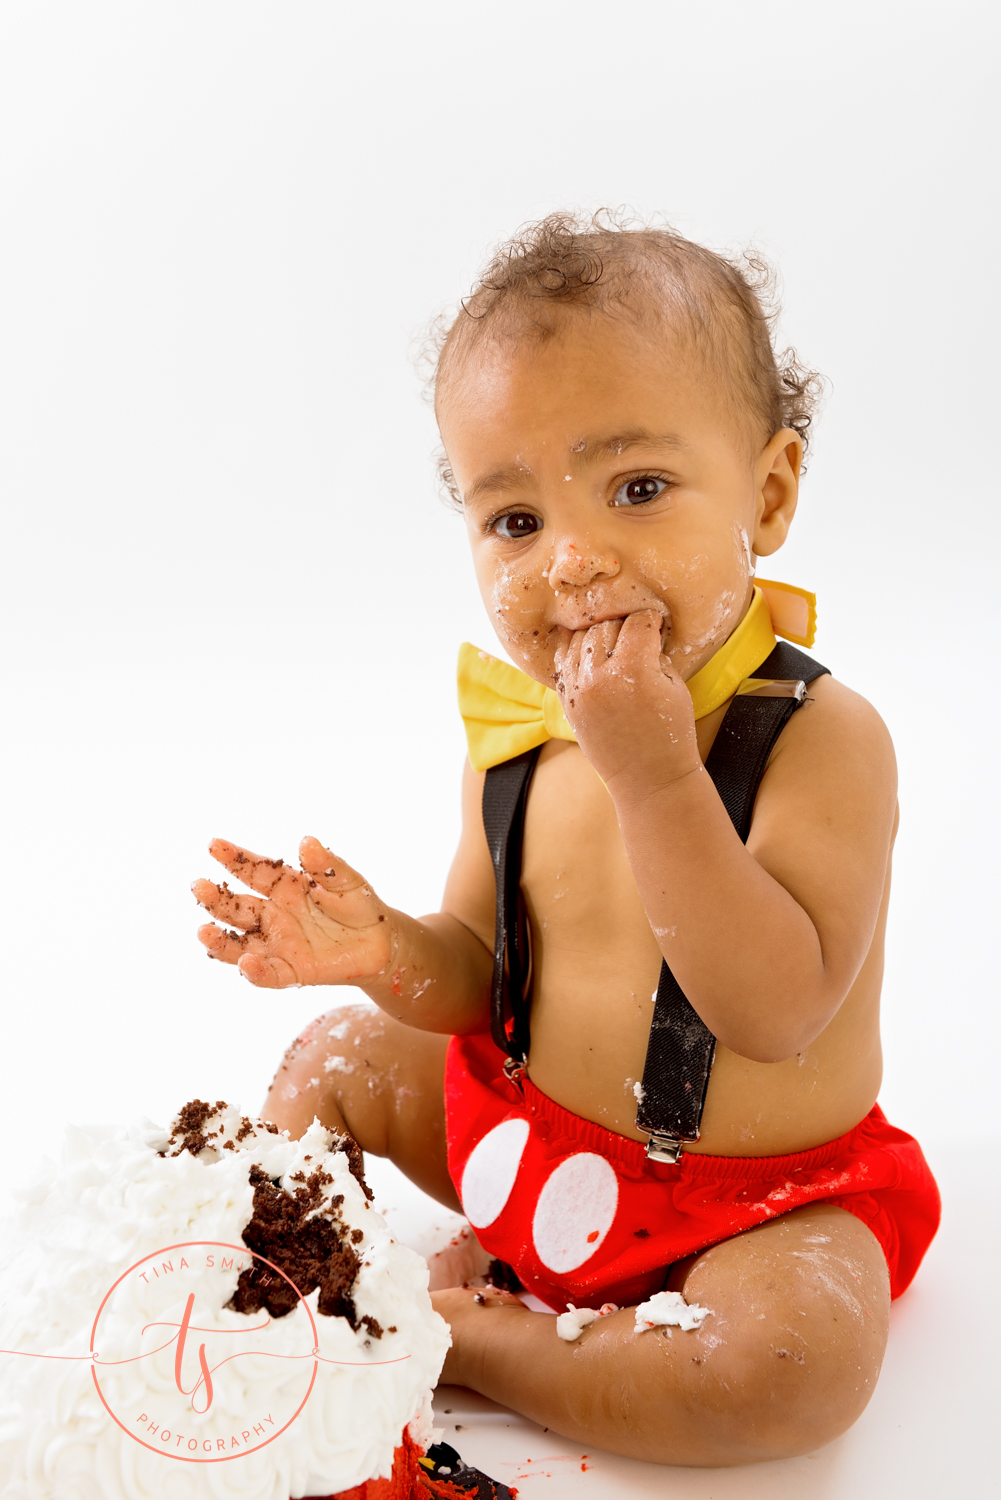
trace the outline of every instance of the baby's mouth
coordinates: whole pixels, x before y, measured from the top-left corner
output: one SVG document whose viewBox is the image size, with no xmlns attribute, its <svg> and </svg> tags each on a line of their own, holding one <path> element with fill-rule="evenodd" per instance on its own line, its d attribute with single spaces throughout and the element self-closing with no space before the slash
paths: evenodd
<svg viewBox="0 0 1001 1500">
<path fill-rule="evenodd" d="M 573 634 L 604 623 L 615 622 L 622 624 L 631 614 L 652 610 L 662 615 L 661 632 L 665 648 L 671 631 L 671 615 L 668 606 L 661 601 L 652 601 L 626 610 L 596 609 L 574 615 L 567 612 L 562 618 L 558 616 L 555 622 L 556 626 L 567 630 Z"/>
</svg>

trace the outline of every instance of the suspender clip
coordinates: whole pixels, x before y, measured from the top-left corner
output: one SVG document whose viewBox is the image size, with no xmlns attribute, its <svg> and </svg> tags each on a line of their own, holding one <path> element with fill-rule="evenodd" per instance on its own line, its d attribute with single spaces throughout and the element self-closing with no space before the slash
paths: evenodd
<svg viewBox="0 0 1001 1500">
<path fill-rule="evenodd" d="M 680 1139 L 667 1135 L 655 1133 L 651 1133 L 646 1146 L 646 1155 L 648 1159 L 660 1163 L 670 1165 L 677 1165 L 681 1156 L 683 1143 Z"/>
<path fill-rule="evenodd" d="M 806 698 L 806 683 L 798 679 L 774 679 L 750 677 L 744 680 L 737 689 L 738 696 L 750 696 L 762 698 L 790 698 L 801 704 Z"/>
<path fill-rule="evenodd" d="M 509 1056 L 504 1060 L 503 1071 L 507 1079 L 516 1086 L 520 1088 L 522 1079 L 525 1075 L 526 1058 L 519 1059 L 515 1057 Z"/>
</svg>

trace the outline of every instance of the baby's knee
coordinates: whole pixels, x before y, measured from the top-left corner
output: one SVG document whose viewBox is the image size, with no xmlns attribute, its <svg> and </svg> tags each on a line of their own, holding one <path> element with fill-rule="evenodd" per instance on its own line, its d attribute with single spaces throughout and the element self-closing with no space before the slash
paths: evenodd
<svg viewBox="0 0 1001 1500">
<path fill-rule="evenodd" d="M 288 1047 L 272 1083 L 265 1108 L 266 1117 L 295 1135 L 301 1134 L 315 1116 L 332 1129 L 350 1128 L 346 1118 L 347 1095 L 356 1095 L 360 1088 L 372 1105 L 381 1091 L 381 1072 L 377 1055 L 382 1029 L 381 1013 L 364 1004 L 348 1004 L 330 1010 L 310 1022 Z M 376 1140 L 367 1149 L 380 1150 Z"/>
<path fill-rule="evenodd" d="M 291 1060 L 303 1054 L 313 1056 L 319 1053 L 346 1051 L 358 1037 L 368 1037 L 378 1033 L 382 1013 L 372 1006 L 362 1003 L 350 1003 L 334 1007 L 309 1022 L 288 1048 L 286 1059 Z"/>
<path fill-rule="evenodd" d="M 354 1003 L 335 1007 L 312 1020 L 287 1048 L 279 1068 L 279 1074 L 289 1074 L 297 1085 L 310 1076 L 350 1073 L 361 1052 L 366 1056 L 370 1067 L 384 1028 L 384 1016 L 372 1006 Z"/>
<path fill-rule="evenodd" d="M 718 1417 L 722 1413 L 734 1454 L 733 1463 L 759 1462 L 802 1455 L 822 1447 L 849 1429 L 863 1412 L 873 1392 L 880 1371 L 882 1348 L 879 1344 L 837 1337 L 836 1328 L 816 1329 L 810 1319 L 789 1318 L 781 1327 L 741 1332 L 730 1351 L 713 1402 Z"/>
<path fill-rule="evenodd" d="M 870 1230 L 840 1207 L 822 1205 L 795 1213 L 715 1247 L 697 1260 L 681 1286 L 687 1299 L 715 1310 L 693 1339 L 693 1385 L 709 1431 L 720 1434 L 720 1448 L 733 1452 L 732 1463 L 760 1461 L 806 1453 L 833 1440 L 853 1424 L 869 1401 L 880 1371 L 888 1331 L 889 1285 L 884 1253 Z"/>
</svg>

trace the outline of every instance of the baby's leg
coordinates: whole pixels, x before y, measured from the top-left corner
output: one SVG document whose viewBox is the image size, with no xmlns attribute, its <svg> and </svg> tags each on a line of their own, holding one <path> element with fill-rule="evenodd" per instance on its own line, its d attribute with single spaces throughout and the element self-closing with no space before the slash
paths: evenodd
<svg viewBox="0 0 1001 1500">
<path fill-rule="evenodd" d="M 447 1171 L 444 1108 L 444 1062 L 449 1037 L 404 1026 L 381 1011 L 358 1005 L 348 1005 L 332 1010 L 312 1022 L 287 1051 L 264 1104 L 263 1116 L 298 1138 L 317 1115 L 329 1129 L 348 1130 L 366 1153 L 389 1157 L 417 1185 L 444 1205 L 461 1212 L 461 1206 Z"/>
<path fill-rule="evenodd" d="M 700 1331 L 709 1356 L 693 1351 L 693 1366 L 716 1391 L 712 1406 L 723 1407 L 732 1392 L 730 1421 L 721 1423 L 724 1445 L 748 1443 L 748 1458 L 794 1455 L 821 1446 L 851 1426 L 865 1408 L 876 1386 L 889 1333 L 890 1280 L 883 1251 L 872 1232 L 848 1211 L 824 1203 L 804 1207 L 702 1253 L 668 1277 L 667 1287 L 682 1291 L 687 1301 L 716 1309 Z M 722 1358 L 715 1382 L 712 1375 L 718 1349 Z"/>
<path fill-rule="evenodd" d="M 513 1299 L 487 1291 L 478 1305 L 471 1292 L 456 1288 L 435 1294 L 435 1305 L 451 1324 L 453 1338 L 442 1379 L 469 1386 L 580 1442 L 653 1462 L 690 1466 L 727 1466 L 803 1454 L 831 1441 L 854 1422 L 868 1403 L 880 1370 L 888 1330 L 889 1278 L 881 1248 L 872 1233 L 847 1211 L 821 1203 L 797 1210 L 703 1252 L 667 1283 L 712 1313 L 696 1331 L 657 1329 L 636 1334 L 632 1308 L 597 1320 L 572 1344 L 557 1338 L 553 1318 L 527 1311 Z"/>
</svg>

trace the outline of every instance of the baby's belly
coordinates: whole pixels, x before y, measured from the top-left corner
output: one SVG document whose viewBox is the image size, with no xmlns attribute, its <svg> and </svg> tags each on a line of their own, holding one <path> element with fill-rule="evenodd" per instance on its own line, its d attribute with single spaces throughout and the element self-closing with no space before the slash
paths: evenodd
<svg viewBox="0 0 1001 1500">
<path fill-rule="evenodd" d="M 798 1056 L 776 1064 L 757 1064 L 718 1045 L 709 1085 L 700 1138 L 690 1151 L 731 1156 L 774 1155 L 809 1149 L 844 1134 L 871 1110 L 881 1081 L 877 983 L 873 989 L 864 970 L 838 1014 L 822 1034 Z M 636 1086 L 642 1078 L 653 1005 L 651 999 L 660 963 L 637 965 L 627 961 L 613 969 L 598 954 L 548 953 L 532 1008 L 532 1040 L 528 1071 L 537 1087 L 571 1112 L 634 1139 L 647 1139 L 635 1126 Z"/>
</svg>

